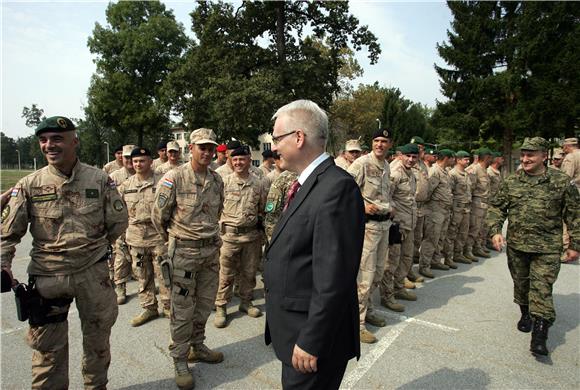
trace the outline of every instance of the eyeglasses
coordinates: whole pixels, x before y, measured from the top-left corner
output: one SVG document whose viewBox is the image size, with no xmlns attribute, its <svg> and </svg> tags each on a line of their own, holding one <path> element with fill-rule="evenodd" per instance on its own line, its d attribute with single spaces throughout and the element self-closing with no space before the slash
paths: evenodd
<svg viewBox="0 0 580 390">
<path fill-rule="evenodd" d="M 274 145 L 278 145 L 281 140 L 286 137 L 297 132 L 297 130 L 295 130 L 278 136 L 272 136 L 272 142 Z"/>
</svg>

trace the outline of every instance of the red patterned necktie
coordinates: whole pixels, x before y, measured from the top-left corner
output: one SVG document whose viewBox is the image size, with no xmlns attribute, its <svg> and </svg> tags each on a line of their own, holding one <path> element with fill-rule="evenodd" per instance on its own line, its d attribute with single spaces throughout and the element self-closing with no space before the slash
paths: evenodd
<svg viewBox="0 0 580 390">
<path fill-rule="evenodd" d="M 283 212 L 285 212 L 289 206 L 290 202 L 293 200 L 301 185 L 298 180 L 295 180 L 291 185 L 287 193 L 285 204 L 283 210 Z"/>
</svg>

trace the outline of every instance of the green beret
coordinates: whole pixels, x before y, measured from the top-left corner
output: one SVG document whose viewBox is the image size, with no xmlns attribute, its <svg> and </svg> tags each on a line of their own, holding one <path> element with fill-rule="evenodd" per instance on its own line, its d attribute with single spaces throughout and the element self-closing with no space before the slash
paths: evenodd
<svg viewBox="0 0 580 390">
<path fill-rule="evenodd" d="M 65 117 L 61 116 L 53 116 L 45 119 L 36 127 L 35 132 L 36 136 L 40 135 L 41 133 L 50 131 L 55 132 L 61 132 L 74 131 L 76 128 L 71 120 Z"/>
<path fill-rule="evenodd" d="M 489 148 L 483 147 L 477 150 L 477 155 L 481 157 L 482 156 L 488 155 L 492 156 L 493 154 L 493 153 Z"/>
<path fill-rule="evenodd" d="M 419 154 L 419 148 L 417 143 L 409 143 L 399 148 L 402 154 L 406 154 L 404 155 L 411 154 Z"/>
<path fill-rule="evenodd" d="M 471 157 L 471 154 L 466 151 L 460 150 L 455 155 L 456 157 L 461 158 Z"/>
<path fill-rule="evenodd" d="M 131 158 L 136 157 L 147 156 L 152 157 L 151 151 L 145 148 L 140 148 L 138 147 L 133 149 L 130 155 Z"/>
<path fill-rule="evenodd" d="M 421 137 L 417 136 L 413 136 L 410 141 L 411 144 L 417 144 L 424 145 L 425 143 L 424 141 Z"/>
<path fill-rule="evenodd" d="M 436 155 L 436 150 L 431 147 L 426 146 L 425 149 L 425 153 L 428 154 L 432 155 Z"/>
<path fill-rule="evenodd" d="M 500 152 L 493 152 L 492 155 L 494 158 L 501 157 L 502 157 L 502 153 Z"/>
<path fill-rule="evenodd" d="M 438 151 L 437 155 L 440 157 L 455 157 L 455 152 L 449 149 L 442 149 Z"/>
<path fill-rule="evenodd" d="M 523 143 L 520 149 L 522 150 L 541 151 L 545 151 L 548 149 L 549 145 L 547 141 L 544 138 L 540 137 L 535 137 L 531 138 L 525 138 Z"/>
</svg>

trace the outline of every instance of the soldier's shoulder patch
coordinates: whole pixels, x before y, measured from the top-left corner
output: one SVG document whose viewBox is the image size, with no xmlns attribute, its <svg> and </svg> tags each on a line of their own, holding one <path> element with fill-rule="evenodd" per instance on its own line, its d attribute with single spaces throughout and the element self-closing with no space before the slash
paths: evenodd
<svg viewBox="0 0 580 390">
<path fill-rule="evenodd" d="M 20 188 L 13 188 L 11 193 L 11 197 L 17 197 L 20 191 Z"/>
<path fill-rule="evenodd" d="M 108 187 L 112 189 L 116 189 L 117 187 L 117 186 L 114 180 L 110 177 L 108 177 L 107 184 Z"/>
<path fill-rule="evenodd" d="M 161 185 L 169 189 L 172 189 L 174 186 L 174 181 L 168 178 L 163 178 L 161 182 Z"/>
<path fill-rule="evenodd" d="M 269 213 L 273 211 L 275 207 L 275 203 L 277 202 L 269 200 L 266 204 L 265 208 L 265 212 L 267 212 Z"/>
<path fill-rule="evenodd" d="M 10 211 L 11 209 L 9 205 L 6 205 L 4 209 L 2 211 L 1 218 L 1 222 L 4 223 L 10 214 Z"/>
<path fill-rule="evenodd" d="M 158 205 L 159 208 L 163 208 L 167 203 L 168 197 L 162 194 L 160 194 L 157 201 Z"/>
<path fill-rule="evenodd" d="M 118 211 L 119 212 L 123 210 L 124 208 L 123 202 L 120 200 L 118 199 L 114 201 L 113 206 L 114 210 Z"/>
</svg>

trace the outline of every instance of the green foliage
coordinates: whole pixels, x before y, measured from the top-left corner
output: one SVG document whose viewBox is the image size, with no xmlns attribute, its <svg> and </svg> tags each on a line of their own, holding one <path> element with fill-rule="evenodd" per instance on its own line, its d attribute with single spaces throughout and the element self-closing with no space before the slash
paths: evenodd
<svg viewBox="0 0 580 390">
<path fill-rule="evenodd" d="M 113 138 L 142 145 L 148 138 L 157 140 L 165 134 L 169 126 L 169 108 L 163 105 L 160 98 L 163 86 L 170 72 L 174 70 L 187 44 L 187 40 L 182 25 L 176 22 L 173 13 L 158 1 L 136 2 L 123 1 L 109 4 L 106 12 L 108 25 L 103 27 L 97 22 L 88 43 L 91 53 L 96 55 L 95 61 L 97 70 L 92 79 L 88 94 L 90 109 L 101 126 L 109 129 Z"/>
<path fill-rule="evenodd" d="M 359 26 L 358 20 L 348 13 L 348 2 L 243 2 L 235 11 L 232 4 L 221 2 L 199 2 L 192 14 L 192 30 L 195 37 L 179 67 L 169 77 L 169 82 L 163 90 L 163 101 L 182 117 L 187 128 L 194 129 L 201 126 L 212 127 L 221 140 L 235 137 L 251 144 L 256 143 L 258 135 L 270 130 L 272 114 L 276 108 L 295 99 L 308 98 L 328 109 L 334 96 L 341 92 L 341 87 L 348 88 L 347 80 L 361 74 L 362 70 L 353 57 L 352 49 L 359 50 L 364 46 L 368 48 L 372 63 L 377 61 L 380 50 L 375 37 L 366 26 Z M 308 28 L 313 32 L 309 36 L 303 32 Z"/>
<path fill-rule="evenodd" d="M 438 52 L 450 67 L 435 67 L 440 77 L 441 90 L 449 100 L 443 103 L 438 103 L 436 112 L 433 116 L 433 124 L 442 130 L 446 137 L 455 137 L 458 142 L 473 139 L 481 144 L 501 146 L 505 154 L 509 156 L 514 145 L 526 136 L 539 135 L 548 138 L 554 138 L 572 135 L 577 128 L 580 109 L 580 54 L 577 49 L 580 45 L 579 5 L 573 2 L 483 2 L 479 1 L 451 2 L 447 3 L 453 14 L 452 30 L 448 32 L 448 42 L 437 45 Z"/>
<path fill-rule="evenodd" d="M 329 149 L 335 153 L 342 149 L 346 140 L 360 138 L 367 146 L 371 146 L 371 136 L 378 127 L 380 122 L 381 127 L 387 129 L 392 132 L 395 145 L 402 145 L 408 143 L 413 136 L 422 136 L 426 142 L 435 142 L 434 132 L 429 123 L 431 110 L 421 105 L 405 98 L 397 88 L 388 88 L 382 87 L 377 83 L 370 85 L 361 85 L 352 94 L 335 99 L 330 109 L 331 137 Z"/>
</svg>

